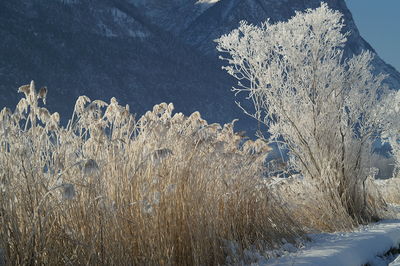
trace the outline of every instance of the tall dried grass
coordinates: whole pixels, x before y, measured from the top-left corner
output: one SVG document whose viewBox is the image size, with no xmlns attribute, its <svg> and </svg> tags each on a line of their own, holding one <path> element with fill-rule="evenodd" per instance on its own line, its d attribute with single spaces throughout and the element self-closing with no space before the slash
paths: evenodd
<svg viewBox="0 0 400 266">
<path fill-rule="evenodd" d="M 77 100 L 72 117 L 66 128 L 59 125 L 60 116 L 40 106 L 39 100 L 46 100 L 47 89 L 36 90 L 33 82 L 19 89 L 24 95 L 14 112 L 5 108 L 0 112 L 0 246 L 7 262 L 14 264 L 41 264 L 60 265 L 102 264 L 117 265 L 138 264 L 161 265 L 208 265 L 225 263 L 227 256 L 240 260 L 240 249 L 275 247 L 283 241 L 291 239 L 302 232 L 275 201 L 262 179 L 264 169 L 262 164 L 270 148 L 262 141 L 247 141 L 233 130 L 234 122 L 221 126 L 217 124 L 208 125 L 197 111 L 188 117 L 180 113 L 172 114 L 173 105 L 162 103 L 137 120 L 130 112 L 129 106 L 123 107 L 113 98 L 110 103 L 93 101 L 83 95 Z M 229 246 L 233 243 L 240 248 L 237 254 L 230 254 Z"/>
<path fill-rule="evenodd" d="M 310 180 L 299 175 L 295 175 L 286 179 L 273 178 L 268 181 L 271 193 L 275 195 L 281 206 L 286 206 L 287 210 L 291 213 L 292 218 L 308 232 L 322 232 L 349 231 L 359 224 L 354 221 L 350 216 L 345 213 L 337 201 L 332 200 L 332 195 L 326 192 L 325 188 L 320 186 L 320 182 L 316 181 Z M 376 181 L 371 176 L 366 179 L 364 186 L 363 192 L 360 196 L 362 201 L 365 201 L 365 206 L 369 206 L 370 209 L 365 210 L 375 215 L 373 219 L 378 220 L 382 217 L 387 217 L 386 209 L 387 205 L 385 201 L 387 197 L 382 197 L 381 189 L 376 185 Z"/>
</svg>

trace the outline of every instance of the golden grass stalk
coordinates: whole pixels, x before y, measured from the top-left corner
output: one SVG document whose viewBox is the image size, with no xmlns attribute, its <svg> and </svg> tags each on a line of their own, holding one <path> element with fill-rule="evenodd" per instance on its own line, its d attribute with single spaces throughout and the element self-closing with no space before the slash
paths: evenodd
<svg viewBox="0 0 400 266">
<path fill-rule="evenodd" d="M 6 262 L 14 264 L 83 265 L 125 265 L 138 264 L 161 265 L 208 265 L 225 263 L 228 256 L 239 263 L 241 251 L 248 249 L 261 249 L 277 247 L 283 241 L 292 240 L 302 232 L 276 202 L 263 179 L 264 161 L 269 149 L 261 140 L 244 142 L 243 136 L 234 132 L 232 123 L 223 126 L 207 124 L 197 112 L 188 117 L 179 113 L 172 116 L 173 104 L 159 104 L 137 121 L 129 111 L 129 107 L 121 107 L 114 97 L 109 104 L 82 96 L 78 100 L 71 120 L 66 128 L 59 126 L 59 115 L 38 108 L 37 95 L 44 98 L 44 91 L 36 94 L 33 83 L 20 89 L 30 100 L 23 98 L 16 112 L 2 111 L 0 117 L 0 221 L 0 247 L 4 252 Z M 232 254 L 228 247 L 233 242 L 237 247 L 236 254 Z"/>
</svg>

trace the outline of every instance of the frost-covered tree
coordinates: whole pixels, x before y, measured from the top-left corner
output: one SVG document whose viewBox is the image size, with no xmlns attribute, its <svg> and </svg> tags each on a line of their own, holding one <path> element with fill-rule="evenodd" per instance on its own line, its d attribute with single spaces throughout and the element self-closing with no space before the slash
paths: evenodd
<svg viewBox="0 0 400 266">
<path fill-rule="evenodd" d="M 385 112 L 386 114 L 382 135 L 381 136 L 384 141 L 390 144 L 391 148 L 391 152 L 393 157 L 395 166 L 393 174 L 393 177 L 400 177 L 400 116 L 400 90 L 391 95 L 391 97 L 386 98 L 384 102 L 379 107 L 383 110 L 380 112 Z"/>
<path fill-rule="evenodd" d="M 329 9 L 326 3 L 322 3 L 320 7 L 314 10 L 309 9 L 304 12 L 297 12 L 289 21 L 272 24 L 268 21 L 258 27 L 241 21 L 239 28 L 226 35 L 221 36 L 217 41 L 217 50 L 223 53 L 222 59 L 228 61 L 228 66 L 224 67 L 230 75 L 238 79 L 238 85 L 232 89 L 236 93 L 246 93 L 247 98 L 252 101 L 254 107 L 252 111 L 239 105 L 245 112 L 266 125 L 272 140 L 283 142 L 289 152 L 291 165 L 306 177 L 315 180 L 331 197 L 334 205 L 358 222 L 369 220 L 374 215 L 364 192 L 366 179 L 370 172 L 368 160 L 372 142 L 381 129 L 384 113 L 377 103 L 388 93 L 382 86 L 384 75 L 373 75 L 371 64 L 373 56 L 368 50 L 347 60 L 343 57 L 343 49 L 348 33 L 342 33 L 344 22 L 340 12 Z"/>
</svg>

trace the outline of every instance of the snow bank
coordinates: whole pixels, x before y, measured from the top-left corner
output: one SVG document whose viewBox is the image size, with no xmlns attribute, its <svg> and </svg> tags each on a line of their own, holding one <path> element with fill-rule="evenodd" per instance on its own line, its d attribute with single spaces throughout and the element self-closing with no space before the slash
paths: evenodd
<svg viewBox="0 0 400 266">
<path fill-rule="evenodd" d="M 392 220 L 390 221 L 384 221 L 376 224 L 363 227 L 358 231 L 349 233 L 319 234 L 310 236 L 313 240 L 311 243 L 307 244 L 305 248 L 280 258 L 260 261 L 258 265 L 322 265 L 326 266 L 347 265 L 352 265 L 359 266 L 375 260 L 376 256 L 384 254 L 392 248 L 399 245 L 400 241 L 400 220 Z"/>
</svg>

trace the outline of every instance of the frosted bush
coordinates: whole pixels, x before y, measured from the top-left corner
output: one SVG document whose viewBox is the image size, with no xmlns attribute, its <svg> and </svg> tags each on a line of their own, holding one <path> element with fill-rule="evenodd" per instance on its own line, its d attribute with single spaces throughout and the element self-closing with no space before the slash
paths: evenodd
<svg viewBox="0 0 400 266">
<path fill-rule="evenodd" d="M 218 44 L 217 48 L 222 54 L 221 59 L 229 63 L 224 69 L 238 80 L 238 85 L 232 89 L 236 94 L 244 93 L 253 104 L 254 110 L 246 109 L 238 102 L 244 112 L 267 126 L 271 141 L 282 143 L 289 152 L 289 165 L 307 178 L 318 180 L 320 188 L 331 195 L 333 204 L 337 207 L 338 215 L 348 215 L 356 221 L 361 222 L 369 220 L 374 214 L 373 208 L 367 205 L 364 192 L 365 182 L 369 172 L 369 158 L 372 144 L 383 128 L 386 114 L 380 106 L 381 100 L 387 97 L 387 89 L 382 85 L 385 75 L 374 75 L 371 64 L 374 55 L 366 50 L 348 59 L 343 58 L 343 49 L 349 33 L 342 33 L 344 25 L 342 14 L 328 8 L 327 4 L 323 3 L 315 10 L 309 9 L 304 12 L 298 12 L 286 22 L 271 24 L 268 20 L 260 26 L 255 26 L 242 21 L 238 28 L 216 40 Z"/>
<path fill-rule="evenodd" d="M 384 127 L 381 135 L 384 141 L 390 144 L 391 148 L 391 152 L 393 156 L 394 162 L 394 166 L 395 168 L 393 172 L 394 177 L 398 177 L 400 166 L 400 105 L 400 94 L 397 90 L 392 96 L 387 98 L 380 106 L 381 112 L 385 112 L 386 116 L 384 120 Z"/>
</svg>

